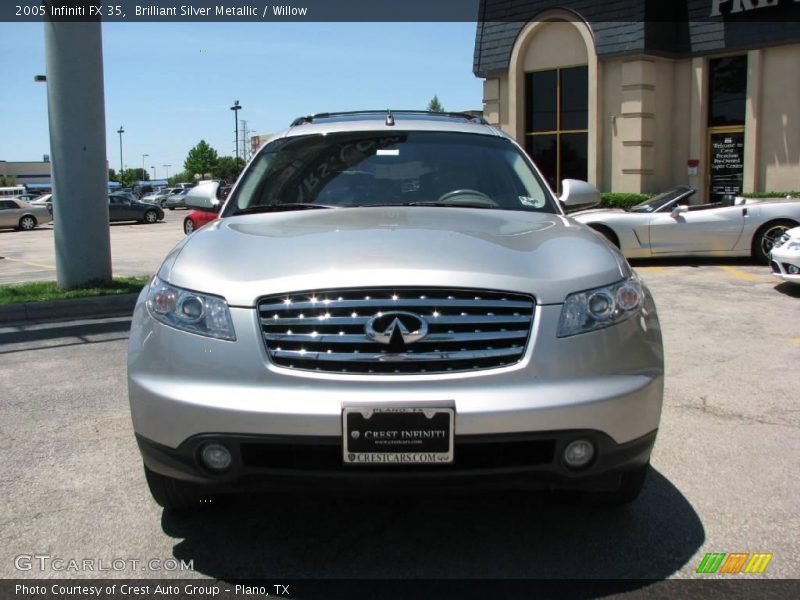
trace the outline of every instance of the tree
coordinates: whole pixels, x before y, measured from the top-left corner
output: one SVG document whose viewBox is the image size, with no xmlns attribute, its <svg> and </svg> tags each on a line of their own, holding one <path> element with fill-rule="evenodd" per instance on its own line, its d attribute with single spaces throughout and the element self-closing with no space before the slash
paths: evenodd
<svg viewBox="0 0 800 600">
<path fill-rule="evenodd" d="M 445 110 L 439 100 L 437 95 L 435 95 L 428 104 L 427 110 L 430 112 L 444 112 Z"/>
<path fill-rule="evenodd" d="M 16 186 L 16 177 L 13 175 L 0 175 L 0 186 Z"/>
<path fill-rule="evenodd" d="M 218 158 L 217 152 L 208 143 L 201 139 L 199 143 L 189 151 L 184 162 L 184 167 L 185 171 L 202 176 L 208 173 L 213 173 L 217 164 Z"/>
<path fill-rule="evenodd" d="M 241 158 L 236 158 L 229 156 L 223 156 L 218 159 L 217 164 L 213 172 L 215 177 L 230 182 L 235 181 L 238 177 L 245 165 L 245 161 Z"/>
</svg>

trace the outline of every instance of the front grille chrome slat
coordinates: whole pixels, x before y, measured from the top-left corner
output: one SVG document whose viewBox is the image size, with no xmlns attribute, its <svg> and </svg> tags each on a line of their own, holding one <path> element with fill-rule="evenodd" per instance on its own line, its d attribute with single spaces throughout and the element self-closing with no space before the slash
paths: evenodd
<svg viewBox="0 0 800 600">
<path fill-rule="evenodd" d="M 275 350 L 272 356 L 279 358 L 332 362 L 342 362 L 346 361 L 361 362 L 376 362 L 395 363 L 401 361 L 428 362 L 435 361 L 451 361 L 472 360 L 515 355 L 519 353 L 519 348 L 503 348 L 505 349 L 470 351 L 409 353 L 393 354 L 375 352 L 365 353 L 310 352 L 303 350 Z"/>
<path fill-rule="evenodd" d="M 334 334 L 291 334 L 270 333 L 264 334 L 267 342 L 286 342 L 332 344 L 351 344 L 372 343 L 372 340 L 361 334 L 346 334 L 342 335 Z M 469 342 L 516 339 L 526 339 L 528 335 L 527 330 L 516 330 L 514 331 L 500 331 L 476 333 L 472 332 L 456 333 L 438 333 L 430 334 L 425 337 L 425 343 L 440 342 Z"/>
<path fill-rule="evenodd" d="M 446 288 L 360 288 L 348 289 L 314 290 L 264 297 L 257 304 L 264 339 L 270 359 L 274 364 L 292 369 L 343 374 L 427 374 L 461 372 L 504 367 L 519 362 L 524 355 L 533 324 L 535 301 L 531 296 L 500 291 Z M 418 332 L 427 329 L 426 333 L 420 338 Z M 398 317 L 403 327 L 396 327 Z"/>
</svg>

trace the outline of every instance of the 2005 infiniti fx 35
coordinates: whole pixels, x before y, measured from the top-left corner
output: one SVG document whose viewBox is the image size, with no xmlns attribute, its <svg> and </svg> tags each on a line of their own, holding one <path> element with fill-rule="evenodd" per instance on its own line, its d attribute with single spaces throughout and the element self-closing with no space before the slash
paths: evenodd
<svg viewBox="0 0 800 600">
<path fill-rule="evenodd" d="M 130 337 L 128 379 L 132 419 L 152 496 L 164 508 L 191 507 L 214 494 L 244 490 L 316 487 L 326 484 L 363 492 L 365 487 L 518 487 L 567 491 L 609 505 L 632 501 L 642 489 L 660 418 L 663 392 L 662 336 L 652 296 L 617 249 L 591 230 L 565 216 L 563 207 L 591 206 L 598 201 L 597 190 L 585 183 L 566 179 L 561 200 L 555 198 L 534 165 L 511 138 L 477 118 L 459 114 L 371 111 L 305 116 L 270 141 L 250 163 L 223 204 L 219 219 L 186 237 L 170 253 L 137 302 Z M 217 182 L 195 186 L 186 201 L 194 209 L 217 211 Z"/>
</svg>

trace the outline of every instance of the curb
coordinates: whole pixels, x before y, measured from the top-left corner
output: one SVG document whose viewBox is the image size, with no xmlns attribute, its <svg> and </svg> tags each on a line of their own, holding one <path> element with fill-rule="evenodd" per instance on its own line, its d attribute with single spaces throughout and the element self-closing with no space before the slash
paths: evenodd
<svg viewBox="0 0 800 600">
<path fill-rule="evenodd" d="M 90 297 L 36 302 L 29 302 L 16 304 L 0 305 L 0 326 L 12 325 L 17 323 L 68 320 L 83 318 L 99 318 L 131 315 L 139 293 Z"/>
</svg>

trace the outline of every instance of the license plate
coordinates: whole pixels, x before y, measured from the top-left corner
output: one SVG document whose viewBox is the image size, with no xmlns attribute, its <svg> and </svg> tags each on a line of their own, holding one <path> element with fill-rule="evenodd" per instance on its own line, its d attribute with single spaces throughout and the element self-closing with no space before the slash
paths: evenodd
<svg viewBox="0 0 800 600">
<path fill-rule="evenodd" d="M 387 407 L 351 408 L 343 408 L 343 459 L 345 464 L 360 465 L 392 465 L 445 464 L 453 462 L 453 430 L 454 412 L 453 408 L 427 407 Z"/>
</svg>

